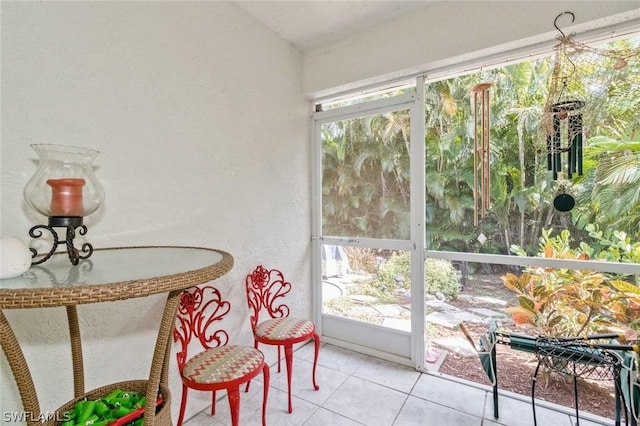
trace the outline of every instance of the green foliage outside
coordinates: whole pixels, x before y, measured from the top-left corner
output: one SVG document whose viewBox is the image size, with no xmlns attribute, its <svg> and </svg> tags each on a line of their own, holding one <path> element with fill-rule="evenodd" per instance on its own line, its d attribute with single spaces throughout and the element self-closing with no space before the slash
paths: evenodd
<svg viewBox="0 0 640 426">
<path fill-rule="evenodd" d="M 552 180 L 546 164 L 546 141 L 540 138 L 542 115 L 553 67 L 552 58 L 548 57 L 427 84 L 425 91 L 426 204 L 425 209 L 426 236 L 429 249 L 502 254 L 509 254 L 511 246 L 516 245 L 529 252 L 535 252 L 543 229 L 569 230 L 576 241 L 587 240 L 594 231 L 589 225 L 597 223 L 602 230 L 615 229 L 637 241 L 640 230 L 640 60 L 633 60 L 620 72 L 606 66 L 591 69 L 591 77 L 607 87 L 588 97 L 591 122 L 585 122 L 584 175 Z M 324 235 L 357 236 L 380 238 L 409 238 L 409 147 L 410 123 L 408 110 L 342 121 L 323 126 L 323 231 Z M 473 220 L 473 115 L 470 96 L 472 86 L 482 82 L 491 82 L 491 207 L 476 227 Z M 557 212 L 553 205 L 553 198 L 564 191 L 576 199 L 576 207 L 568 213 Z M 612 42 L 613 47 L 638 49 L 640 37 Z M 481 233 L 487 238 L 482 244 L 477 238 Z M 616 256 L 612 246 L 607 255 Z"/>
<path fill-rule="evenodd" d="M 425 263 L 425 293 L 434 295 L 440 293 L 444 295 L 447 300 L 452 300 L 456 298 L 461 288 L 460 280 L 461 276 L 460 272 L 452 265 L 450 261 L 438 259 L 427 259 Z M 372 283 L 377 287 L 383 289 L 396 285 L 408 291 L 411 287 L 410 253 L 404 252 L 400 254 L 394 254 L 380 266 L 378 273 Z"/>
<path fill-rule="evenodd" d="M 590 95 L 588 83 L 573 94 L 588 99 L 589 119 L 584 121 L 584 175 L 552 180 L 546 164 L 546 141 L 539 136 L 553 65 L 551 56 L 427 84 L 424 91 L 426 117 L 424 141 L 410 140 L 410 118 L 408 109 L 330 123 L 322 126 L 322 231 L 323 235 L 399 239 L 409 239 L 410 144 L 424 142 L 426 182 L 425 229 L 428 249 L 473 253 L 508 254 L 538 253 L 542 256 L 564 259 L 597 259 L 606 261 L 640 263 L 640 60 L 634 58 L 620 71 L 607 66 L 576 70 L 579 75 L 588 75 L 601 89 Z M 535 327 L 541 334 L 572 335 L 611 330 L 627 333 L 631 337 L 640 330 L 640 277 L 575 270 L 532 268 L 519 275 L 506 274 L 505 285 L 519 296 L 518 306 L 511 307 L 514 319 Z M 491 204 L 485 217 L 474 225 L 474 177 L 472 87 L 483 82 L 492 82 L 490 124 Z M 358 282 L 352 291 L 376 297 L 381 303 L 393 300 L 398 276 L 401 289 L 410 289 L 409 256 L 405 254 L 393 256 L 380 266 L 377 279 Z M 459 292 L 459 277 L 455 268 L 431 265 L 435 260 L 426 261 L 426 293 L 441 292 L 450 300 Z M 561 193 L 573 195 L 577 205 L 569 212 L 558 212 L 552 202 Z M 610 46 L 623 49 L 640 49 L 640 37 L 613 42 Z M 372 265 L 364 255 L 361 270 L 369 272 Z"/>
<path fill-rule="evenodd" d="M 383 304 L 402 304 L 407 302 L 401 296 L 409 294 L 411 284 L 410 277 L 410 253 L 393 254 L 377 267 L 376 253 L 369 249 L 348 248 L 351 266 L 357 265 L 367 270 L 371 277 L 356 279 L 347 289 L 347 295 L 330 299 L 323 304 L 324 309 L 328 312 L 371 323 L 377 324 L 381 323 L 381 316 L 375 316 L 369 311 L 358 308 L 364 306 L 373 306 Z M 425 292 L 432 295 L 442 293 L 448 301 L 455 299 L 461 288 L 460 281 L 460 273 L 448 260 L 427 259 L 425 266 Z M 358 302 L 349 296 L 359 296 Z M 406 319 L 410 318 L 410 312 L 406 311 Z M 362 295 L 371 299 L 363 299 Z"/>
<path fill-rule="evenodd" d="M 521 275 L 507 274 L 503 277 L 505 286 L 518 295 L 518 305 L 507 309 L 516 323 L 534 327 L 537 334 L 556 336 L 583 336 L 596 333 L 613 332 L 625 336 L 626 340 L 635 341 L 640 340 L 640 288 L 632 282 L 635 278 L 588 270 L 534 267 L 526 269 Z M 594 226 L 589 226 L 590 232 L 595 241 L 592 247 L 582 240 L 576 248 L 571 246 L 571 236 L 569 231 L 565 230 L 554 236 L 551 231 L 545 230 L 540 240 L 538 255 L 547 258 L 582 260 L 593 258 L 612 261 L 637 262 L 640 251 L 640 242 L 630 240 L 624 233 L 617 231 L 601 232 Z M 513 247 L 514 252 L 522 255 L 526 254 L 520 247 Z"/>
<path fill-rule="evenodd" d="M 348 288 L 348 295 L 363 295 L 372 297 L 376 299 L 370 303 L 371 305 L 386 304 L 394 304 L 399 302 L 399 297 L 394 288 L 393 284 L 381 282 L 373 279 L 364 279 L 360 280 L 357 280 L 353 285 Z"/>
<path fill-rule="evenodd" d="M 593 224 L 589 224 L 584 228 L 589 232 L 589 236 L 586 240 L 580 241 L 573 240 L 569 231 L 561 231 L 557 236 L 552 236 L 552 230 L 543 230 L 542 235 L 539 240 L 541 248 L 549 244 L 560 253 L 574 252 L 578 255 L 583 254 L 592 259 L 596 259 L 611 262 L 640 263 L 640 240 L 636 241 L 632 241 L 630 236 L 625 232 L 609 228 L 602 231 L 599 225 Z M 526 256 L 526 251 L 519 246 L 513 245 L 510 250 L 515 254 Z M 577 248 L 572 248 L 571 243 L 578 243 Z"/>
<path fill-rule="evenodd" d="M 640 240 L 632 241 L 630 236 L 626 232 L 608 228 L 602 231 L 598 225 L 590 224 L 584 228 L 589 232 L 589 237 L 595 241 L 590 246 L 581 242 L 581 249 L 592 258 L 612 262 L 640 263 Z M 639 238 L 637 232 L 635 238 Z"/>
</svg>

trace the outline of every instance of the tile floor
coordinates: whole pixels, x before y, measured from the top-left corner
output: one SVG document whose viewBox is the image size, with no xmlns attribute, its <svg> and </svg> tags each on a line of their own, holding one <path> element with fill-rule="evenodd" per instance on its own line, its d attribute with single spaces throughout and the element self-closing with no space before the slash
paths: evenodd
<svg viewBox="0 0 640 426">
<path fill-rule="evenodd" d="M 311 380 L 313 346 L 308 344 L 297 349 L 294 356 L 293 394 L 293 414 L 287 414 L 286 378 L 284 370 L 278 374 L 276 365 L 271 363 L 271 380 L 266 424 L 276 426 L 406 426 L 410 425 L 431 426 L 529 426 L 534 424 L 532 408 L 526 397 L 503 393 L 499 399 L 500 419 L 493 418 L 492 395 L 488 387 L 453 380 L 449 377 L 433 373 L 422 374 L 411 368 L 327 344 L 323 345 L 320 352 L 317 374 L 320 390 L 313 391 Z M 261 425 L 262 381 L 254 380 L 248 393 L 241 392 L 240 426 Z M 543 406 L 536 404 L 537 425 L 542 426 L 574 426 L 576 422 L 571 409 L 540 402 Z M 212 417 L 207 409 L 185 422 L 185 426 L 218 426 L 231 424 L 228 403 L 225 396 L 217 402 L 216 415 Z M 613 425 L 613 421 L 585 414 L 580 417 L 580 426 Z M 278 356 L 262 346 L 268 361 Z"/>
</svg>

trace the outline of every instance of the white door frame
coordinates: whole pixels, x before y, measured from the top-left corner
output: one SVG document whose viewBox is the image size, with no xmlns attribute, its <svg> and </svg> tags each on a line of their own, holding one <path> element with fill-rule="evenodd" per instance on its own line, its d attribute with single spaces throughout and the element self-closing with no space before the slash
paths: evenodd
<svg viewBox="0 0 640 426">
<path fill-rule="evenodd" d="M 312 258 L 313 318 L 324 341 L 397 362 L 423 370 L 425 361 L 424 286 L 425 237 L 424 220 L 425 193 L 424 100 L 424 77 L 417 77 L 416 92 L 314 113 L 311 139 L 312 144 Z M 395 111 L 409 108 L 411 116 L 410 131 L 410 212 L 411 228 L 409 240 L 400 240 L 326 236 L 322 234 L 322 157 L 321 126 L 330 122 Z M 361 247 L 393 249 L 411 251 L 411 275 L 412 288 L 411 315 L 411 333 L 329 315 L 322 314 L 321 244 L 347 245 Z"/>
</svg>

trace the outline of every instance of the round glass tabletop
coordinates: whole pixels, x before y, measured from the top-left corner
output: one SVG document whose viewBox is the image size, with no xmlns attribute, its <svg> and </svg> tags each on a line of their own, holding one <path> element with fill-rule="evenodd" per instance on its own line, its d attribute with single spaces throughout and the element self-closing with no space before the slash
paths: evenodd
<svg viewBox="0 0 640 426">
<path fill-rule="evenodd" d="M 57 253 L 50 259 L 39 265 L 34 265 L 20 277 L 0 280 L 0 307 L 36 307 L 30 305 L 20 306 L 17 297 L 27 297 L 40 306 L 66 305 L 78 303 L 90 303 L 134 297 L 140 297 L 156 293 L 185 288 L 217 278 L 232 268 L 233 260 L 228 253 L 218 250 L 204 248 L 164 246 L 166 247 L 133 247 L 98 249 L 94 251 L 90 258 L 81 260 L 78 265 L 72 265 L 65 253 Z M 39 304 L 33 297 L 40 297 L 50 299 Z M 64 298 L 59 303 L 53 300 L 57 298 Z M 81 297 L 88 297 L 88 301 L 83 301 Z M 69 296 L 73 300 L 63 300 Z"/>
</svg>

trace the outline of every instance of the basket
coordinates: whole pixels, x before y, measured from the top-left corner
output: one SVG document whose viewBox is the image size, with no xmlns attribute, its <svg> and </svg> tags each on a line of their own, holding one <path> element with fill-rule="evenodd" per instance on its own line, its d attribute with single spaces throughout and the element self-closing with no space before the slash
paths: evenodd
<svg viewBox="0 0 640 426">
<path fill-rule="evenodd" d="M 148 380 L 134 380 L 115 383 L 98 388 L 86 393 L 82 396 L 74 399 L 61 406 L 56 412 L 56 420 L 52 420 L 48 422 L 43 422 L 43 425 L 50 426 L 57 426 L 62 422 L 58 421 L 63 418 L 65 412 L 72 409 L 77 402 L 84 399 L 93 400 L 99 399 L 107 395 L 113 390 L 120 389 L 127 391 L 136 391 L 143 394 L 146 393 Z M 163 400 L 163 404 L 155 416 L 154 425 L 168 426 L 172 426 L 170 401 L 170 392 L 166 385 L 160 384 L 160 394 Z"/>
</svg>

